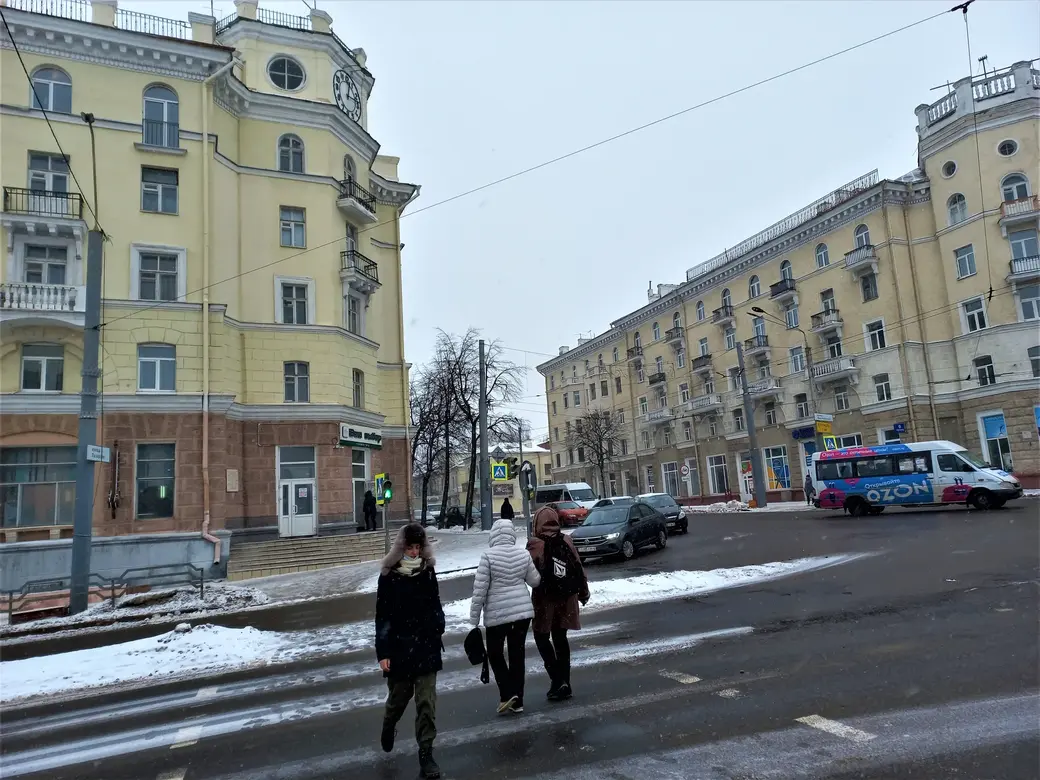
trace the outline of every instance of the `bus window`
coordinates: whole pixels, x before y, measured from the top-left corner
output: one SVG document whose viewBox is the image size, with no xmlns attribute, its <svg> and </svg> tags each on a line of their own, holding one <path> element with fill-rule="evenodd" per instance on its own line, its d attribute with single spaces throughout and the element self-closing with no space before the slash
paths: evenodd
<svg viewBox="0 0 1040 780">
<path fill-rule="evenodd" d="M 855 461 L 856 475 L 861 478 L 868 477 L 893 476 L 892 459 L 886 456 L 860 459 Z"/>
<path fill-rule="evenodd" d="M 823 480 L 839 480 L 853 478 L 852 465 L 850 461 L 822 461 L 817 463 L 817 478 Z"/>
<path fill-rule="evenodd" d="M 911 457 L 901 457 L 897 459 L 898 474 L 903 475 L 913 474 L 915 472 L 914 459 Z"/>
<path fill-rule="evenodd" d="M 923 452 L 921 453 L 916 453 L 914 458 L 915 472 L 921 474 L 928 474 L 932 472 L 931 456 L 931 452 Z"/>
</svg>

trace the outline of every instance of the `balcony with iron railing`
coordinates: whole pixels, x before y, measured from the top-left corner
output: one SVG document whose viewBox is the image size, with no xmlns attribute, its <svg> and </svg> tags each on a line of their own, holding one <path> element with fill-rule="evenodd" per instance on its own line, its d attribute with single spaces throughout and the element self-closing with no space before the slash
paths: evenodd
<svg viewBox="0 0 1040 780">
<path fill-rule="evenodd" d="M 575 376 L 568 377 L 562 378 L 560 383 L 562 387 L 579 386 L 583 384 L 583 378 Z"/>
<path fill-rule="evenodd" d="M 669 423 L 674 419 L 675 415 L 673 409 L 669 407 L 665 407 L 648 411 L 644 416 L 645 422 L 651 424 L 662 424 Z"/>
<path fill-rule="evenodd" d="M 188 40 L 192 40 L 192 29 L 190 24 L 184 21 L 157 16 L 150 14 L 122 9 L 116 9 L 115 26 L 120 29 L 158 36 Z"/>
<path fill-rule="evenodd" d="M 693 397 L 688 401 L 684 405 L 687 410 L 693 413 L 705 413 L 718 411 L 723 405 L 723 400 L 721 394 L 714 393 Z"/>
<path fill-rule="evenodd" d="M 1007 278 L 1007 281 L 1025 281 L 1040 278 L 1040 255 L 1032 255 L 1012 259 L 1009 264 L 1010 268 L 1010 273 Z"/>
<path fill-rule="evenodd" d="M 829 309 L 812 315 L 810 331 L 817 334 L 828 333 L 840 329 L 843 325 L 843 321 L 837 309 Z"/>
<path fill-rule="evenodd" d="M 673 346 L 677 348 L 681 348 L 684 342 L 685 332 L 684 328 L 681 326 L 676 326 L 667 330 L 664 335 L 665 341 Z"/>
<path fill-rule="evenodd" d="M 866 245 L 857 247 L 844 255 L 844 260 L 845 268 L 857 274 L 866 273 L 872 271 L 876 272 L 878 259 L 874 245 L 868 244 Z"/>
<path fill-rule="evenodd" d="M 794 297 L 796 293 L 796 285 L 794 279 L 790 277 L 783 277 L 781 280 L 770 285 L 770 298 L 778 302 L 784 302 Z"/>
<path fill-rule="evenodd" d="M 376 197 L 363 187 L 352 177 L 339 182 L 339 192 L 337 200 L 337 205 L 346 216 L 357 224 L 364 225 L 370 224 L 376 221 Z"/>
<path fill-rule="evenodd" d="M 595 364 L 590 366 L 586 373 L 586 376 L 592 378 L 605 376 L 609 374 L 607 367 L 604 365 Z"/>
<path fill-rule="evenodd" d="M 641 362 L 643 357 L 643 351 L 641 346 L 634 346 L 626 350 L 626 360 L 634 362 Z"/>
<path fill-rule="evenodd" d="M 754 398 L 774 397 L 780 394 L 782 391 L 779 381 L 776 377 L 768 376 L 749 383 L 748 388 L 748 393 Z"/>
<path fill-rule="evenodd" d="M 701 372 L 705 371 L 710 372 L 712 371 L 712 354 L 707 354 L 705 355 L 699 355 L 693 358 L 691 362 L 691 369 L 696 372 Z"/>
<path fill-rule="evenodd" d="M 180 150 L 179 123 L 156 120 L 142 119 L 142 134 L 141 147 L 162 150 Z"/>
<path fill-rule="evenodd" d="M 840 356 L 822 361 L 814 364 L 811 371 L 812 379 L 817 382 L 829 382 L 858 376 L 859 370 L 852 356 Z"/>
<path fill-rule="evenodd" d="M 662 371 L 648 374 L 647 380 L 649 385 L 652 386 L 662 383 L 666 381 L 666 374 Z"/>
<path fill-rule="evenodd" d="M 712 311 L 712 324 L 725 325 L 735 322 L 735 313 L 732 305 L 726 304 Z"/>
<path fill-rule="evenodd" d="M 351 289 L 369 295 L 379 288 L 380 284 L 378 274 L 378 267 L 376 262 L 368 258 L 356 249 L 348 249 L 341 252 L 341 281 Z"/>
<path fill-rule="evenodd" d="M 22 321 L 26 324 L 47 324 L 58 320 L 77 327 L 83 327 L 85 308 L 85 287 L 72 285 L 13 282 L 0 282 L 0 322 Z"/>
<path fill-rule="evenodd" d="M 769 353 L 769 348 L 768 337 L 765 335 L 756 335 L 744 341 L 744 352 L 745 356 L 750 357 L 758 355 L 764 355 Z"/>
<path fill-rule="evenodd" d="M 3 209 L 4 213 L 81 220 L 82 216 L 82 199 L 79 193 L 62 192 L 8 187 L 3 187 Z"/>
</svg>

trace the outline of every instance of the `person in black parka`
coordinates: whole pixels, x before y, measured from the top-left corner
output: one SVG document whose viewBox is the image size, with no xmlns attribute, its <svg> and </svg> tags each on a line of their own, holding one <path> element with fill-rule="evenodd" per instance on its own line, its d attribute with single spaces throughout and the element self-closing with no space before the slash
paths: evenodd
<svg viewBox="0 0 1040 780">
<path fill-rule="evenodd" d="M 377 530 L 377 516 L 378 512 L 376 499 L 371 490 L 365 492 L 363 503 L 364 526 L 366 531 L 373 531 Z"/>
<path fill-rule="evenodd" d="M 500 509 L 500 518 L 502 519 L 513 520 L 515 516 L 515 512 L 508 499 L 509 498 L 505 498 Z"/>
<path fill-rule="evenodd" d="M 436 675 L 442 668 L 442 636 L 445 630 L 445 619 L 434 569 L 435 561 L 423 526 L 410 522 L 400 529 L 388 555 L 383 559 L 378 582 L 375 623 L 377 659 L 387 681 L 388 691 L 381 734 L 381 746 L 385 752 L 392 752 L 397 724 L 414 694 L 416 713 L 415 729 L 419 750 L 420 772 L 422 778 L 440 778 L 440 771 L 433 757 L 432 747 L 436 736 Z"/>
</svg>

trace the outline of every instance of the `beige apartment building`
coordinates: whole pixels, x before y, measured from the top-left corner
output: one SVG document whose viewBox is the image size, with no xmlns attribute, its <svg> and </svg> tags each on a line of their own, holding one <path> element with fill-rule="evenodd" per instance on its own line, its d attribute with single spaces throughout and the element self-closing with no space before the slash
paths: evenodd
<svg viewBox="0 0 1040 780">
<path fill-rule="evenodd" d="M 891 181 L 871 171 L 687 272 L 684 282 L 651 288 L 646 305 L 615 320 L 606 332 L 567 348 L 537 368 L 545 378 L 554 480 L 586 480 L 607 495 L 656 490 L 697 501 L 729 494 L 751 497 L 751 462 L 735 347 L 741 342 L 770 500 L 799 497 L 807 459 L 815 449 L 814 420 L 824 414 L 842 446 L 937 439 L 959 441 L 991 463 L 1015 472 L 1027 487 L 1040 485 L 1040 198 L 1040 71 L 1021 61 L 1007 69 L 956 82 L 947 96 L 916 108 L 920 168 Z M 569 432 L 590 411 L 614 414 L 624 423 L 604 485 Z"/>
</svg>

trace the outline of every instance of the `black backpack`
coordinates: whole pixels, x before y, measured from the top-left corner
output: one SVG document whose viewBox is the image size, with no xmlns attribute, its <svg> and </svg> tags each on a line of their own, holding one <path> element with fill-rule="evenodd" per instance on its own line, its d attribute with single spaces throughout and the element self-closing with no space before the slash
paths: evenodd
<svg viewBox="0 0 1040 780">
<path fill-rule="evenodd" d="M 546 595 L 555 600 L 564 600 L 580 592 L 582 578 L 580 564 L 561 532 L 548 537 L 543 537 L 544 547 L 543 563 L 540 572 L 542 586 Z"/>
</svg>

